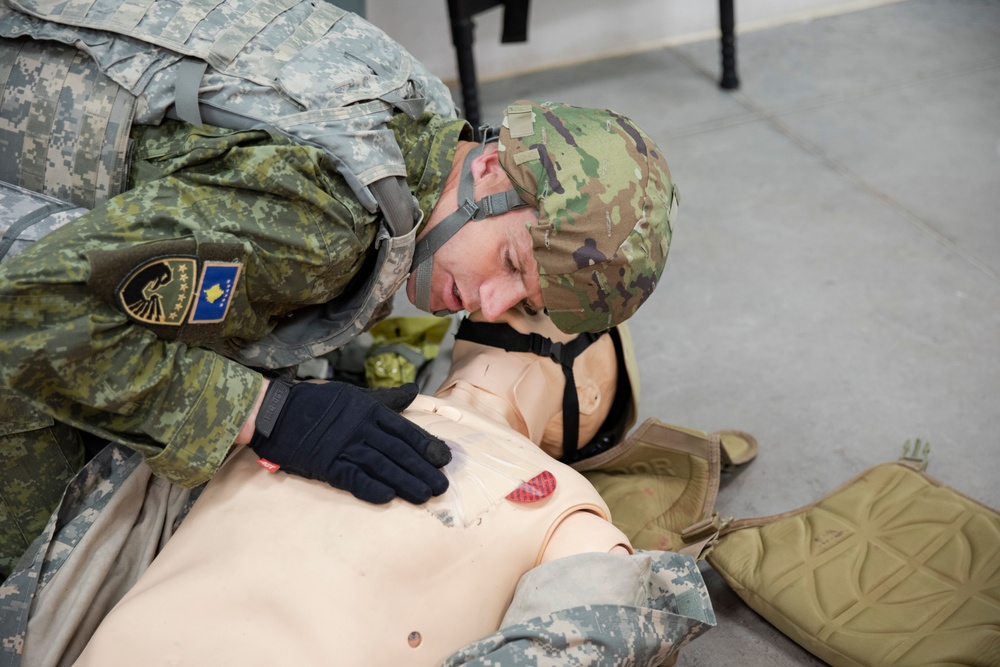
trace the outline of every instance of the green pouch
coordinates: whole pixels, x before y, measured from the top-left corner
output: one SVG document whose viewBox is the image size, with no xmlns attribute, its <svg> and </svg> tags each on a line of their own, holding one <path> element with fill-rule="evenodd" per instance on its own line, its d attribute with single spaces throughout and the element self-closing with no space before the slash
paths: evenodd
<svg viewBox="0 0 1000 667">
<path fill-rule="evenodd" d="M 723 529 L 717 543 L 707 551 L 707 560 L 748 605 L 783 632 L 818 657 L 836 667 L 875 666 L 958 665 L 989 667 L 1000 665 L 1000 514 L 903 463 L 893 462 L 871 468 L 814 503 L 800 509 L 772 516 L 734 521 Z"/>
<path fill-rule="evenodd" d="M 648 419 L 623 442 L 602 453 L 572 464 L 593 484 L 609 507 L 613 523 L 624 532 L 636 549 L 673 551 L 697 556 L 703 546 L 717 534 L 721 524 L 713 510 L 718 491 L 722 465 L 740 465 L 751 460 L 757 454 L 757 442 L 751 435 L 736 431 L 719 431 L 710 433 L 663 423 L 655 419 Z"/>
<path fill-rule="evenodd" d="M 439 353 L 441 343 L 452 323 L 451 318 L 431 317 L 397 317 L 383 320 L 371 328 L 372 343 L 365 360 L 365 377 L 368 387 L 393 387 L 416 381 L 421 369 Z"/>
</svg>

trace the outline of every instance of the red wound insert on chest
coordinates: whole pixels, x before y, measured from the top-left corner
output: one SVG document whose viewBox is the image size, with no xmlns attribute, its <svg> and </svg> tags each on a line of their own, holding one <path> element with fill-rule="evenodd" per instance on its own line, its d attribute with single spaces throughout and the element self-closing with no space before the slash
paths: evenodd
<svg viewBox="0 0 1000 667">
<path fill-rule="evenodd" d="M 556 477 L 550 471 L 544 471 L 528 481 L 524 482 L 505 497 L 512 502 L 530 503 L 538 501 L 547 497 L 553 493 L 557 485 Z"/>
</svg>

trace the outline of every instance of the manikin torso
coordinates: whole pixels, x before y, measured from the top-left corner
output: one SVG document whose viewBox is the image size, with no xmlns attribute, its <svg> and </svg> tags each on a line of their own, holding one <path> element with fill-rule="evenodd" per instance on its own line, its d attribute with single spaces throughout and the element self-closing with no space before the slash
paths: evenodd
<svg viewBox="0 0 1000 667">
<path fill-rule="evenodd" d="M 454 457 L 445 469 L 450 481 L 449 491 L 419 507 L 397 499 L 384 506 L 367 504 L 321 482 L 261 470 L 250 450 L 239 451 L 215 476 L 179 530 L 137 584 L 105 620 L 77 664 L 105 667 L 117 665 L 435 665 L 464 645 L 497 630 L 520 576 L 542 562 L 573 553 L 630 549 L 626 537 L 610 524 L 606 504 L 582 476 L 551 458 L 525 437 L 455 399 L 420 396 L 404 416 L 448 441 Z M 555 482 L 554 490 L 533 502 L 508 499 L 508 494 L 547 471 Z"/>
</svg>

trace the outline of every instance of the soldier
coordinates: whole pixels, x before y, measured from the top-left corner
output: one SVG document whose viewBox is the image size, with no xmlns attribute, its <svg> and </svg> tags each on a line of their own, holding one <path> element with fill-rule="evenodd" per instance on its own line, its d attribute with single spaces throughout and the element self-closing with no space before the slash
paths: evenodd
<svg viewBox="0 0 1000 667">
<path fill-rule="evenodd" d="M 0 570 L 6 573 L 44 524 L 68 480 L 83 464 L 86 438 L 108 439 L 140 451 L 156 474 L 181 486 L 197 486 L 212 477 L 234 444 L 249 444 L 271 467 L 327 482 L 372 503 L 385 503 L 397 496 L 418 504 L 446 490 L 448 481 L 438 468 L 451 458 L 444 443 L 399 417 L 416 390 L 364 391 L 343 382 L 291 383 L 296 363 L 334 350 L 385 314 L 393 293 L 411 265 L 407 260 L 392 282 L 374 264 L 382 261 L 385 225 L 322 148 L 269 127 L 224 128 L 170 117 L 148 119 L 152 103 L 140 94 L 133 126 L 127 188 L 0 265 L 0 381 L 6 389 L 2 400 Z M 403 157 L 406 184 L 424 220 L 414 227 L 417 245 L 405 292 L 418 306 L 437 313 L 477 309 L 490 319 L 519 303 L 545 311 L 566 332 L 603 330 L 631 316 L 657 283 L 665 263 L 677 201 L 667 166 L 659 149 L 632 121 L 611 111 L 525 101 L 509 106 L 500 130 L 483 142 L 475 141 L 471 128 L 438 104 L 438 113 L 403 113 L 407 100 L 395 101 L 386 124 Z M 24 16 L 0 12 L 0 35 Z M 12 102 L 26 89 L 7 87 L 3 109 L 16 108 Z M 413 74 L 409 90 L 435 86 Z"/>
</svg>

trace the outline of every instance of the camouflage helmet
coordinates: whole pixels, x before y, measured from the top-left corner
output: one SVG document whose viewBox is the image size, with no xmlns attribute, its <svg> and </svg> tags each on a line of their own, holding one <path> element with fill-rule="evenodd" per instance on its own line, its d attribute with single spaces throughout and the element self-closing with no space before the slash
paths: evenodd
<svg viewBox="0 0 1000 667">
<path fill-rule="evenodd" d="M 530 227 L 546 310 L 558 329 L 568 333 L 605 330 L 628 319 L 650 295 L 664 270 L 679 198 L 662 153 L 648 136 L 630 120 L 610 110 L 577 107 L 551 102 L 518 101 L 507 107 L 499 136 L 499 161 L 521 198 L 538 210 L 538 222 Z"/>
</svg>

